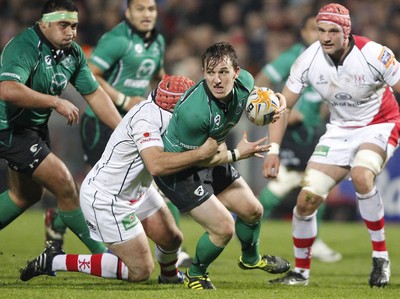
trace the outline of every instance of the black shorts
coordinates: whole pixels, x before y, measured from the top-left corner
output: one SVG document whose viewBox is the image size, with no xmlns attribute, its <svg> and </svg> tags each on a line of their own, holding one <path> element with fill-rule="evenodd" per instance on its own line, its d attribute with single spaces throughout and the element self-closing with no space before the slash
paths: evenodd
<svg viewBox="0 0 400 299">
<path fill-rule="evenodd" d="M 318 141 L 325 131 L 325 127 L 323 125 L 321 128 L 313 127 L 307 127 L 302 124 L 293 126 L 289 126 L 287 129 L 281 144 L 280 151 L 280 163 L 290 170 L 304 171 Z"/>
<path fill-rule="evenodd" d="M 80 133 L 84 155 L 84 159 L 89 165 L 94 166 L 101 157 L 113 130 L 103 123 L 96 117 L 88 116 L 87 114 L 83 114 L 80 125 Z"/>
<path fill-rule="evenodd" d="M 47 124 L 40 127 L 24 128 L 17 128 L 2 130 L 0 132 L 0 158 L 4 159 L 8 162 L 8 166 L 13 170 L 27 174 L 31 176 L 36 169 L 47 156 L 50 152 L 50 139 Z"/>
<path fill-rule="evenodd" d="M 224 164 L 211 168 L 203 168 L 193 167 L 173 175 L 168 176 L 154 177 L 156 184 L 175 206 L 182 212 L 187 212 L 200 205 L 208 199 L 213 194 L 217 195 L 223 191 L 233 183 L 240 175 L 231 164 Z"/>
</svg>

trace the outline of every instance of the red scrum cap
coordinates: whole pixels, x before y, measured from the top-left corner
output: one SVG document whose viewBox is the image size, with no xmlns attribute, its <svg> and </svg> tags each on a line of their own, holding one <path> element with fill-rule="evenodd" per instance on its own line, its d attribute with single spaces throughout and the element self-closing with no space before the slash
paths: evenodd
<svg viewBox="0 0 400 299">
<path fill-rule="evenodd" d="M 176 104 L 185 91 L 196 83 L 184 76 L 164 75 L 156 90 L 155 103 L 163 109 L 167 110 L 172 112 Z"/>
<path fill-rule="evenodd" d="M 347 8 L 342 5 L 335 3 L 329 3 L 320 9 L 316 18 L 317 22 L 331 22 L 336 24 L 340 26 L 344 34 L 344 39 L 346 40 L 350 34 L 351 28 L 351 21 L 349 11 Z"/>
</svg>

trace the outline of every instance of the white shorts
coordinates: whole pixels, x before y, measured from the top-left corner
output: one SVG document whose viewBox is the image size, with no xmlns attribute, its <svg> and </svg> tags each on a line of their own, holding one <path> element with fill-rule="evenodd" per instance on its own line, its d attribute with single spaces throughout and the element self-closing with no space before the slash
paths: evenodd
<svg viewBox="0 0 400 299">
<path fill-rule="evenodd" d="M 106 243 L 123 242 L 134 238 L 144 231 L 143 227 L 140 221 L 152 215 L 166 204 L 163 199 L 153 186 L 150 186 L 140 199 L 140 200 L 134 203 L 122 200 L 115 196 L 105 194 L 98 190 L 94 189 L 84 181 L 81 187 L 80 194 L 80 204 L 88 226 L 90 231 L 90 235 L 92 239 Z"/>
<path fill-rule="evenodd" d="M 309 161 L 325 164 L 331 164 L 339 166 L 352 166 L 354 158 L 359 149 L 360 145 L 366 143 L 372 143 L 382 148 L 387 154 L 386 161 L 392 156 L 395 149 L 395 147 L 388 143 L 395 125 L 394 123 L 382 123 L 359 128 L 342 128 L 328 124 L 326 133 L 321 137 Z"/>
</svg>

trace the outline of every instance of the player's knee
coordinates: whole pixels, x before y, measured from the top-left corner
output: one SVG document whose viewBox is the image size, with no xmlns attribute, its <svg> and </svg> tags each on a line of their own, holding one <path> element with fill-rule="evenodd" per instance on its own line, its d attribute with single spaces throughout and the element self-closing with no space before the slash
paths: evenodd
<svg viewBox="0 0 400 299">
<path fill-rule="evenodd" d="M 334 179 L 322 172 L 314 169 L 307 169 L 302 184 L 302 191 L 304 194 L 306 202 L 311 201 L 315 195 L 324 199 L 328 196 L 330 190 L 336 185 L 336 181 Z"/>
<path fill-rule="evenodd" d="M 263 213 L 263 207 L 261 203 L 258 200 L 254 202 L 254 204 L 250 206 L 247 213 L 248 214 L 243 217 L 241 217 L 241 219 L 248 223 L 255 223 L 259 221 L 262 217 Z"/>
<path fill-rule="evenodd" d="M 147 263 L 133 269 L 129 269 L 128 280 L 130 282 L 140 282 L 147 281 L 150 277 L 151 274 L 154 270 L 154 264 L 153 262 L 151 263 Z"/>
<path fill-rule="evenodd" d="M 380 173 L 382 169 L 384 162 L 383 158 L 377 153 L 373 151 L 369 150 L 360 150 L 356 155 L 354 159 L 351 171 L 351 175 L 352 181 L 355 187 L 357 192 L 365 193 L 370 191 L 374 182 L 376 175 Z"/>
<path fill-rule="evenodd" d="M 166 234 L 165 242 L 159 243 L 160 246 L 166 250 L 171 251 L 176 249 L 180 247 L 183 241 L 183 235 L 182 233 L 178 228 L 170 233 Z"/>
<path fill-rule="evenodd" d="M 224 246 L 229 243 L 229 242 L 232 238 L 235 232 L 234 222 L 233 217 L 229 216 L 231 217 L 225 219 L 221 219 L 220 225 L 211 230 L 209 230 L 210 239 L 218 246 Z"/>
</svg>

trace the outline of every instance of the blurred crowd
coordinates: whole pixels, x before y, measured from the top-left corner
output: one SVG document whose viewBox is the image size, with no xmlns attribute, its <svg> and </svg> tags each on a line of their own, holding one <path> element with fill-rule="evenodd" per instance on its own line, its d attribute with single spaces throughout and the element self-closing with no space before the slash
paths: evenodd
<svg viewBox="0 0 400 299">
<path fill-rule="evenodd" d="M 238 52 L 241 66 L 254 74 L 267 62 L 273 59 L 297 40 L 297 28 L 304 15 L 315 12 L 323 5 L 332 1 L 295 0 L 157 0 L 159 10 L 158 29 L 165 35 L 167 46 L 165 65 L 167 72 L 187 75 L 196 80 L 201 78 L 199 59 L 205 48 L 214 42 L 224 40 L 232 43 Z M 400 57 L 400 0 L 352 0 L 350 1 L 337 1 L 348 7 L 351 13 L 353 33 L 366 36 L 392 49 Z M 123 18 L 123 12 L 126 6 L 126 0 L 77 0 L 79 7 L 79 15 L 78 42 L 89 52 L 104 32 L 110 29 Z M 45 0 L 0 0 L 0 51 L 10 38 L 25 28 L 34 24 L 41 14 L 41 7 Z"/>
</svg>

